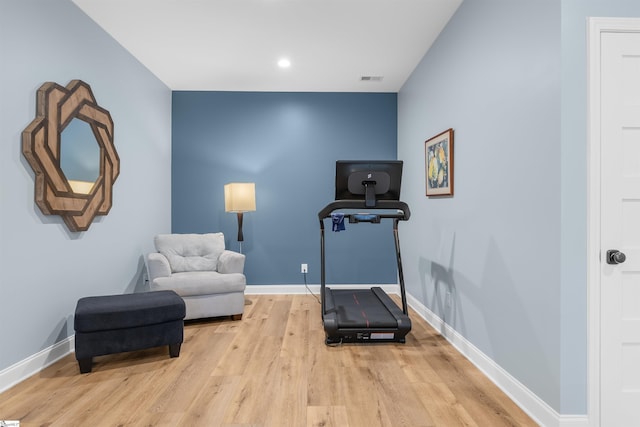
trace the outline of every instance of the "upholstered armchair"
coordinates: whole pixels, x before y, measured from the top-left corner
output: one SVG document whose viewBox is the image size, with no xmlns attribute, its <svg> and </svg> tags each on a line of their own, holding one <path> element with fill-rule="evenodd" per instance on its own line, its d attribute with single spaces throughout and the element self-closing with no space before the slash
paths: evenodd
<svg viewBox="0 0 640 427">
<path fill-rule="evenodd" d="M 244 309 L 244 292 L 246 285 L 246 279 L 243 273 L 245 258 L 242 254 L 225 249 L 224 235 L 220 233 L 209 233 L 207 234 L 162 234 L 155 236 L 154 241 L 157 252 L 148 254 L 146 260 L 150 291 L 173 290 L 184 299 L 186 310 L 185 320 L 190 319 L 225 316 L 231 316 L 235 320 L 241 319 Z"/>
</svg>

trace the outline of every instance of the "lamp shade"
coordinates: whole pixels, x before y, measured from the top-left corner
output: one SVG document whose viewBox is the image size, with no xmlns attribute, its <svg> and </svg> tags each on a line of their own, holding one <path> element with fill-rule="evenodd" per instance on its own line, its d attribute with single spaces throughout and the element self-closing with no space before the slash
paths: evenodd
<svg viewBox="0 0 640 427">
<path fill-rule="evenodd" d="M 255 183 L 229 183 L 224 186 L 225 204 L 225 212 L 242 212 L 255 211 L 256 209 L 255 192 Z"/>
</svg>

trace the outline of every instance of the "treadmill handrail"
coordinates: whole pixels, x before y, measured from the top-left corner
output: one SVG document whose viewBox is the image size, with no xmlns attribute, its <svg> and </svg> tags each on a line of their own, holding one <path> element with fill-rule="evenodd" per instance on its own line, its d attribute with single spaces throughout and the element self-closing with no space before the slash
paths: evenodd
<svg viewBox="0 0 640 427">
<path fill-rule="evenodd" d="M 367 211 L 372 210 L 382 210 L 387 209 L 402 211 L 398 214 L 381 215 L 381 217 L 394 218 L 405 221 L 410 218 L 410 211 L 408 206 L 405 202 L 393 200 L 376 200 L 376 207 L 367 207 L 364 200 L 337 200 L 330 203 L 326 206 L 317 214 L 320 221 L 330 216 L 332 212 L 342 209 L 358 209 Z"/>
</svg>

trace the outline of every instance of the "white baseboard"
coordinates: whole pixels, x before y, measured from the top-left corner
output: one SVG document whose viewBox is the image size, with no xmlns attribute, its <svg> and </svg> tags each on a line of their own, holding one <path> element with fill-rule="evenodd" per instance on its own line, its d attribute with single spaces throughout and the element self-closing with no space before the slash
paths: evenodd
<svg viewBox="0 0 640 427">
<path fill-rule="evenodd" d="M 246 285 L 245 294 L 250 295 L 283 295 L 306 294 L 310 291 L 315 294 L 318 295 L 320 291 L 320 284 L 312 284 L 308 285 L 309 290 L 303 284 L 297 285 Z M 326 286 L 335 289 L 368 289 L 373 286 L 377 286 L 381 288 L 388 294 L 399 294 L 399 285 L 395 284 L 378 284 L 374 285 L 360 284 L 332 284 Z"/>
<path fill-rule="evenodd" d="M 549 427 L 590 427 L 588 415 L 560 415 L 552 408 L 457 332 L 410 294 L 406 294 L 408 305 L 427 322 L 431 325 L 464 356 L 469 360 L 531 417 L 542 426 Z M 74 350 L 74 335 L 63 340 L 5 369 L 0 372 L 0 393 L 10 388 L 54 363 Z M 320 285 L 308 285 L 309 290 L 303 285 L 248 285 L 245 291 L 246 295 L 286 295 L 305 294 L 311 291 L 318 296 L 320 289 Z M 367 289 L 372 285 L 359 285 L 333 284 L 329 287 L 336 289 Z M 395 284 L 377 285 L 389 294 L 399 294 L 399 286 Z"/>
<path fill-rule="evenodd" d="M 408 305 L 432 326 L 463 355 L 481 371 L 535 421 L 542 426 L 549 427 L 589 427 L 589 421 L 587 415 L 560 415 L 546 403 L 461 335 L 410 294 L 407 294 Z"/>
<path fill-rule="evenodd" d="M 559 427 L 587 427 L 591 426 L 589 419 L 587 415 L 560 415 L 559 420 Z"/>
<path fill-rule="evenodd" d="M 75 341 L 73 335 L 57 343 L 7 368 L 0 371 L 0 393 L 12 387 L 22 381 L 39 372 L 45 368 L 59 360 L 63 357 L 74 351 Z"/>
</svg>

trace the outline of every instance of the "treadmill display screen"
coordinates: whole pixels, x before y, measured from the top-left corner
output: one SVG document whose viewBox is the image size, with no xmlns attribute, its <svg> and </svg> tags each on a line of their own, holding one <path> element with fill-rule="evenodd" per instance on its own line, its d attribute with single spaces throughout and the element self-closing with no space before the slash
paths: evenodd
<svg viewBox="0 0 640 427">
<path fill-rule="evenodd" d="M 336 185 L 335 200 L 365 200 L 368 206 L 375 206 L 375 200 L 400 200 L 400 194 L 403 162 L 398 160 L 381 161 L 375 160 L 361 160 L 357 161 L 340 160 L 336 161 Z"/>
</svg>

